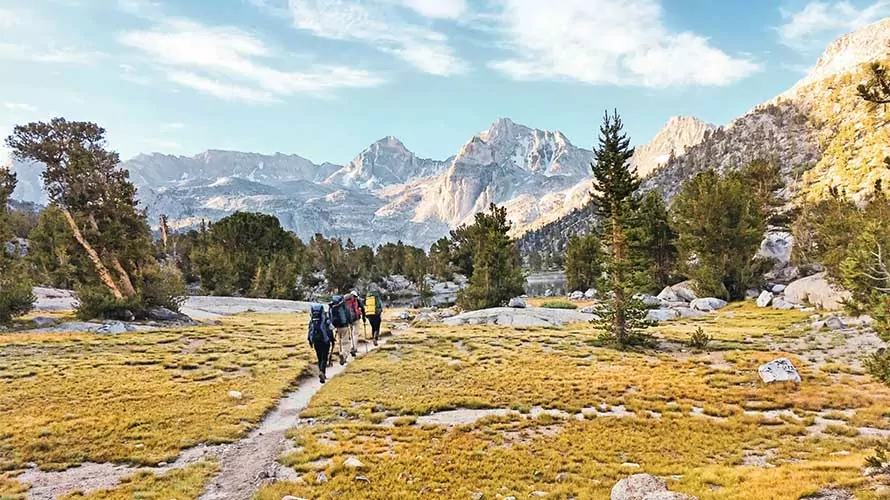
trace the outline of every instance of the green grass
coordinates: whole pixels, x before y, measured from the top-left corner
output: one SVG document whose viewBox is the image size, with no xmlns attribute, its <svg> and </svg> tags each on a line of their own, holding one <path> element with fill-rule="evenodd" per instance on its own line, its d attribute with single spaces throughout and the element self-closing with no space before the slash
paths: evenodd
<svg viewBox="0 0 890 500">
<path fill-rule="evenodd" d="M 577 305 L 571 302 L 558 300 L 552 300 L 541 303 L 540 307 L 544 308 L 557 309 L 563 309 L 572 310 L 577 309 Z"/>
</svg>

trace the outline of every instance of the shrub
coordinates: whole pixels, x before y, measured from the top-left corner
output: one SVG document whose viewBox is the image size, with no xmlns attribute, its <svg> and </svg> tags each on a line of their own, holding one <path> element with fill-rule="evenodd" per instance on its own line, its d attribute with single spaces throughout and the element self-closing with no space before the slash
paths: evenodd
<svg viewBox="0 0 890 500">
<path fill-rule="evenodd" d="M 174 264 L 162 264 L 144 275 L 141 292 L 143 309 L 153 307 L 163 307 L 177 312 L 185 300 L 187 295 L 186 284 L 182 273 Z"/>
<path fill-rule="evenodd" d="M 594 328 L 601 331 L 600 340 L 609 344 L 613 344 L 622 349 L 633 347 L 652 347 L 655 343 L 653 336 L 645 330 L 657 324 L 647 318 L 648 311 L 642 301 L 633 298 L 620 303 L 613 298 L 599 304 L 595 309 L 595 314 L 601 318 L 593 322 Z M 620 313 L 624 316 L 624 331 L 617 331 L 615 327 L 615 320 Z"/>
<path fill-rule="evenodd" d="M 875 455 L 867 458 L 866 461 L 866 466 L 872 470 L 872 474 L 890 474 L 890 459 L 887 455 L 888 447 L 885 445 L 880 445 L 876 450 Z"/>
<path fill-rule="evenodd" d="M 709 343 L 712 339 L 709 335 L 708 336 L 700 325 L 692 334 L 689 341 L 689 345 L 693 348 L 698 349 L 706 349 Z"/>
<path fill-rule="evenodd" d="M 136 316 L 136 312 L 141 309 L 138 300 L 117 300 L 106 287 L 94 285 L 79 287 L 75 292 L 78 304 L 75 310 L 77 317 L 83 320 L 100 319 L 108 319 L 126 321 L 133 320 Z"/>
<path fill-rule="evenodd" d="M 554 301 L 549 301 L 542 303 L 540 307 L 544 308 L 557 309 L 567 309 L 572 310 L 577 309 L 577 305 L 567 301 L 556 300 Z"/>
<path fill-rule="evenodd" d="M 881 348 L 876 352 L 866 357 L 864 361 L 865 368 L 874 378 L 887 385 L 890 385 L 890 353 L 887 349 Z"/>
<path fill-rule="evenodd" d="M 11 267 L 0 274 L 0 323 L 8 323 L 12 318 L 26 313 L 31 310 L 35 300 L 30 282 L 27 278 L 24 267 L 14 263 Z M 0 247 L 0 252 L 3 252 L 2 247 Z"/>
</svg>

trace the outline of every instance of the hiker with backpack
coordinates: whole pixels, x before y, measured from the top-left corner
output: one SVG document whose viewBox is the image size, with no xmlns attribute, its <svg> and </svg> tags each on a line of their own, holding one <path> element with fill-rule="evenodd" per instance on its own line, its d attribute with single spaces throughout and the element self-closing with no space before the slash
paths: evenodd
<svg viewBox="0 0 890 500">
<path fill-rule="evenodd" d="M 366 315 L 368 322 L 371 326 L 372 332 L 372 341 L 374 346 L 378 346 L 383 308 L 383 303 L 378 290 L 372 289 L 367 295 L 364 303 Z"/>
<path fill-rule="evenodd" d="M 356 358 L 359 333 L 359 321 L 365 322 L 366 320 L 364 305 L 359 298 L 357 291 L 353 290 L 344 297 L 345 304 L 349 313 L 350 325 L 349 324 L 351 345 L 351 355 Z"/>
<path fill-rule="evenodd" d="M 310 320 L 308 330 L 308 340 L 310 345 L 316 352 L 319 371 L 319 379 L 321 383 L 326 383 L 326 370 L 328 363 L 328 359 L 333 341 L 333 333 L 330 321 L 321 304 L 313 304 L 310 309 Z"/>
<path fill-rule="evenodd" d="M 340 365 L 344 365 L 347 359 L 348 349 L 352 347 L 353 357 L 356 353 L 355 344 L 351 334 L 351 319 L 349 309 L 343 296 L 339 295 L 334 295 L 329 306 L 330 319 L 331 323 L 336 330 L 336 340 L 339 344 L 339 359 Z"/>
</svg>

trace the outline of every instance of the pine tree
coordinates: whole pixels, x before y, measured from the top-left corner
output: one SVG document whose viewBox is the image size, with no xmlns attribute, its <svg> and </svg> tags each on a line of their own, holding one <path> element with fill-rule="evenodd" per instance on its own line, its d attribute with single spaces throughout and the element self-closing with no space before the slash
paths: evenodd
<svg viewBox="0 0 890 500">
<path fill-rule="evenodd" d="M 520 295 L 524 292 L 525 278 L 522 273 L 518 248 L 515 243 L 509 236 L 510 224 L 507 220 L 505 208 L 490 204 L 488 213 L 476 213 L 474 225 L 458 228 L 462 236 L 457 254 L 470 255 L 473 270 L 467 288 L 460 293 L 458 301 L 463 308 L 471 310 L 495 307 L 503 304 L 511 298 Z"/>
<path fill-rule="evenodd" d="M 611 284 L 612 300 L 601 307 L 600 315 L 609 318 L 609 325 L 600 325 L 606 329 L 606 334 L 622 347 L 647 341 L 643 330 L 650 324 L 642 319 L 640 308 L 629 299 L 630 289 L 627 279 L 629 260 L 626 227 L 634 210 L 634 195 L 641 184 L 641 180 L 629 164 L 634 151 L 630 146 L 630 138 L 624 133 L 622 121 L 616 110 L 611 116 L 606 112 L 600 130 L 599 143 L 594 149 L 595 162 L 591 165 L 594 177 L 592 196 L 599 214 L 603 221 L 603 241 L 607 243 L 608 255 L 606 267 Z"/>
<path fill-rule="evenodd" d="M 442 237 L 431 246 L 429 253 L 430 269 L 430 273 L 439 278 L 447 280 L 453 278 L 453 273 L 451 265 L 451 241 L 446 237 Z"/>
<path fill-rule="evenodd" d="M 570 290 L 585 290 L 596 287 L 601 277 L 603 269 L 602 263 L 603 255 L 600 237 L 594 233 L 582 236 L 574 235 L 570 237 L 567 248 L 565 262 L 566 287 Z"/>
<path fill-rule="evenodd" d="M 16 176 L 5 167 L 0 166 L 0 323 L 7 323 L 14 317 L 28 312 L 32 307 L 35 299 L 31 291 L 31 283 L 25 261 L 17 254 L 19 249 L 13 248 L 11 253 L 7 251 L 6 244 L 13 235 L 8 218 L 8 205 L 9 199 L 16 186 Z"/>
<path fill-rule="evenodd" d="M 890 73 L 885 66 L 876 62 L 871 64 L 869 78 L 867 82 L 858 86 L 857 91 L 860 97 L 876 107 L 883 105 L 890 104 Z M 890 169 L 890 155 L 884 159 L 885 166 Z"/>
<path fill-rule="evenodd" d="M 631 281 L 636 291 L 653 292 L 669 285 L 675 273 L 677 260 L 676 235 L 671 227 L 668 213 L 662 197 L 655 191 L 650 191 L 639 203 L 637 209 L 633 215 L 633 222 L 629 228 L 628 235 L 632 274 Z"/>
</svg>

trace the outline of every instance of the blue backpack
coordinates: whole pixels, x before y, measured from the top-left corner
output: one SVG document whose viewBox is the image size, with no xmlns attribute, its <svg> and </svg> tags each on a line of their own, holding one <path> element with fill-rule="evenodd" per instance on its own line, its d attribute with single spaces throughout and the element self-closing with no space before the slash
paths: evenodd
<svg viewBox="0 0 890 500">
<path fill-rule="evenodd" d="M 330 330 L 327 317 L 321 304 L 312 304 L 310 311 L 309 339 L 312 344 L 321 343 L 330 343 L 333 336 Z"/>
<path fill-rule="evenodd" d="M 336 294 L 332 299 L 329 308 L 331 317 L 331 321 L 334 327 L 341 328 L 348 326 L 351 323 L 349 313 L 345 302 L 342 296 Z"/>
</svg>

